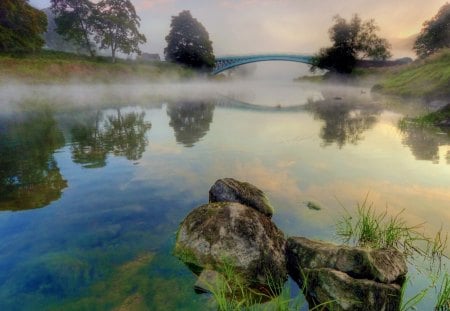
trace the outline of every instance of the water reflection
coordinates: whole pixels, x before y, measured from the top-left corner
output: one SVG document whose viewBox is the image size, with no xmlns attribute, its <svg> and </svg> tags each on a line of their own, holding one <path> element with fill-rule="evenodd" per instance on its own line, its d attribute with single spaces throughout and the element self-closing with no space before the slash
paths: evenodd
<svg viewBox="0 0 450 311">
<path fill-rule="evenodd" d="M 440 159 L 439 148 L 442 146 L 450 146 L 450 129 L 428 128 L 410 125 L 408 125 L 401 128 L 403 136 L 402 143 L 410 148 L 414 156 L 418 160 L 426 160 L 435 163 L 439 163 Z M 447 164 L 450 164 L 450 149 L 445 157 Z"/>
<path fill-rule="evenodd" d="M 142 156 L 148 143 L 146 136 L 146 132 L 151 128 L 151 124 L 145 121 L 145 112 L 123 112 L 117 108 L 114 112 L 106 115 L 97 111 L 90 117 L 72 127 L 71 131 L 73 142 L 72 147 L 72 158 L 74 162 L 80 164 L 86 168 L 94 168 L 105 167 L 107 156 L 110 153 L 116 156 L 123 156 L 132 161 L 139 160 Z"/>
<path fill-rule="evenodd" d="M 53 156 L 55 150 L 64 146 L 65 140 L 57 125 L 52 112 L 48 108 L 41 111 L 31 111 L 19 115 L 5 116 L 1 117 L 0 140 L 0 210 L 23 210 L 43 207 L 60 198 L 63 189 L 67 187 L 67 182 L 63 177 Z"/>
<path fill-rule="evenodd" d="M 169 124 L 173 129 L 175 133 L 175 137 L 177 142 L 182 144 L 186 147 L 193 147 L 195 143 L 205 136 L 208 131 L 213 120 L 215 105 L 208 101 L 182 101 L 180 102 L 170 103 L 167 108 L 167 114 L 170 118 L 170 122 Z"/>
<path fill-rule="evenodd" d="M 359 141 L 363 139 L 363 133 L 373 127 L 377 122 L 377 118 L 380 114 L 382 110 L 378 105 L 372 104 L 364 104 L 359 101 L 349 100 L 344 100 L 340 97 L 336 97 L 319 101 L 310 102 L 304 107 L 313 113 L 315 119 L 323 120 L 325 123 L 321 129 L 320 136 L 326 146 L 336 143 L 339 148 L 341 148 L 348 143 L 356 145 Z"/>
</svg>

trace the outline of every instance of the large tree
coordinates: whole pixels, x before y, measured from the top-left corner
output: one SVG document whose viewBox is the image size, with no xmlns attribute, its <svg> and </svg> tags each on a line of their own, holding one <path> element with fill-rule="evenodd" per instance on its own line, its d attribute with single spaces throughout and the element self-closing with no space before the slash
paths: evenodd
<svg viewBox="0 0 450 311">
<path fill-rule="evenodd" d="M 335 24 L 329 30 L 329 36 L 333 44 L 331 47 L 321 49 L 317 55 L 313 59 L 313 66 L 310 68 L 314 71 L 316 68 L 327 69 L 341 73 L 350 73 L 353 69 L 358 59 L 363 59 L 384 60 L 390 57 L 391 55 L 389 50 L 390 46 L 386 39 L 380 38 L 376 33 L 378 29 L 373 19 L 364 22 L 356 13 L 349 22 L 337 14 L 333 19 Z"/>
<path fill-rule="evenodd" d="M 51 9 L 55 16 L 55 22 L 57 26 L 56 30 L 58 34 L 62 35 L 65 39 L 73 42 L 83 49 L 88 50 L 91 56 L 95 56 L 95 48 L 91 40 L 94 28 L 93 28 L 95 17 L 95 5 L 88 0 L 51 0 Z"/>
<path fill-rule="evenodd" d="M 423 58 L 435 52 L 440 49 L 450 47 L 450 4 L 446 2 L 439 10 L 435 17 L 429 20 L 424 23 L 421 32 L 416 40 L 413 48 L 418 56 Z"/>
<path fill-rule="evenodd" d="M 213 67 L 215 63 L 215 59 L 213 51 L 212 43 L 209 38 L 209 35 L 204 26 L 196 19 L 192 17 L 190 11 L 183 11 L 177 16 L 172 16 L 171 29 L 169 34 L 166 38 L 167 44 L 168 44 L 164 51 L 166 60 L 186 65 L 193 68 L 200 69 L 209 69 Z"/>
<path fill-rule="evenodd" d="M 113 63 L 114 61 L 115 63 L 116 51 L 121 51 L 126 54 L 136 53 L 140 53 L 139 44 L 146 43 L 146 37 L 138 31 L 140 24 L 140 19 L 136 12 L 134 7 L 130 0 L 101 0 L 97 6 L 96 31 L 96 41 L 100 43 L 102 49 L 107 48 L 111 50 Z"/>
<path fill-rule="evenodd" d="M 44 43 L 42 35 L 46 30 L 47 24 L 47 18 L 44 12 L 38 10 L 29 5 L 27 0 L 0 0 L 0 52 L 10 52 L 14 53 L 21 52 L 34 52 L 41 49 Z"/>
</svg>

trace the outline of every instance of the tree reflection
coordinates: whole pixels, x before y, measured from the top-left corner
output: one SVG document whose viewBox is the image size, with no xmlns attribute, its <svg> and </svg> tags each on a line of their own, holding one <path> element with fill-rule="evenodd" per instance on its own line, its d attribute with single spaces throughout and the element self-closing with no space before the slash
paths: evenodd
<svg viewBox="0 0 450 311">
<path fill-rule="evenodd" d="M 412 125 L 401 127 L 403 135 L 403 144 L 409 147 L 417 160 L 424 160 L 431 161 L 434 163 L 439 163 L 439 147 L 447 145 L 450 146 L 450 130 L 431 128 L 426 128 Z M 446 162 L 450 165 L 450 154 L 448 152 Z"/>
<path fill-rule="evenodd" d="M 65 143 L 64 138 L 50 110 L 45 109 L 41 111 L 34 111 L 7 117 L 2 117 L 0 132 L 0 210 L 22 210 L 43 207 L 60 198 L 63 189 L 67 187 L 67 182 L 61 174 L 53 155 L 56 149 L 63 147 Z"/>
<path fill-rule="evenodd" d="M 316 119 L 322 119 L 325 123 L 321 130 L 320 135 L 326 146 L 335 143 L 341 148 L 347 143 L 356 144 L 364 138 L 363 133 L 374 126 L 377 121 L 377 117 L 381 112 L 381 108 L 372 104 L 357 103 L 349 101 L 343 101 L 339 99 L 334 99 L 330 100 L 326 100 L 311 102 L 306 105 L 307 110 L 311 111 Z"/>
<path fill-rule="evenodd" d="M 86 168 L 93 168 L 104 167 L 106 164 L 107 155 L 111 153 L 116 156 L 123 156 L 130 160 L 136 160 L 140 159 L 148 143 L 146 136 L 146 132 L 151 128 L 151 124 L 145 121 L 145 112 L 138 113 L 136 112 L 123 113 L 119 108 L 114 113 L 104 117 L 100 112 L 96 112 L 94 116 L 88 119 L 83 123 L 73 126 L 71 131 L 73 140 L 72 149 L 72 157 L 74 162 L 82 165 Z"/>
<path fill-rule="evenodd" d="M 170 118 L 170 122 L 169 125 L 174 129 L 176 141 L 182 144 L 186 147 L 191 147 L 203 137 L 204 137 L 209 130 L 210 125 L 213 119 L 213 115 L 215 107 L 211 102 L 201 101 L 182 101 L 184 102 L 170 103 L 167 108 L 167 113 Z"/>
</svg>

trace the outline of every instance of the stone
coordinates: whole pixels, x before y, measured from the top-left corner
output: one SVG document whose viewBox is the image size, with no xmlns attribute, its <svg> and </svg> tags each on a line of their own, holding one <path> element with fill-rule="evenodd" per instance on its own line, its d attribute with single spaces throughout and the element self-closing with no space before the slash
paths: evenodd
<svg viewBox="0 0 450 311">
<path fill-rule="evenodd" d="M 209 191 L 209 203 L 218 202 L 237 202 L 255 209 L 256 210 L 269 217 L 273 216 L 273 209 L 263 191 L 251 184 L 246 182 L 242 182 L 232 178 L 224 178 L 216 181 Z"/>
<path fill-rule="evenodd" d="M 407 270 L 406 262 L 402 253 L 393 248 L 383 249 L 375 249 L 355 247 L 351 247 L 343 245 L 340 246 L 325 242 L 312 240 L 302 237 L 292 237 L 287 240 L 287 253 L 289 265 L 299 266 L 303 268 L 315 269 L 320 268 L 330 268 L 344 272 L 355 278 L 374 280 L 378 282 L 389 284 L 392 283 L 402 284 L 404 280 Z"/>
<path fill-rule="evenodd" d="M 205 269 L 222 271 L 225 264 L 230 264 L 235 272 L 245 281 L 245 285 L 252 288 L 265 288 L 271 281 L 282 285 L 287 278 L 285 255 L 285 246 L 286 242 L 283 234 L 268 217 L 250 207 L 234 202 L 217 202 L 203 205 L 193 210 L 182 222 L 177 234 L 174 255 L 181 259 L 193 271 L 198 274 Z"/>
<path fill-rule="evenodd" d="M 359 311 L 396 311 L 400 310 L 401 298 L 401 287 L 397 284 L 386 284 L 364 279 L 356 279 L 343 272 L 328 268 L 320 268 L 318 269 L 304 269 L 304 274 L 306 275 L 308 284 L 307 289 L 307 298 L 310 305 L 316 305 L 328 302 L 330 305 L 329 310 L 338 311 L 344 310 Z"/>
<path fill-rule="evenodd" d="M 218 272 L 213 270 L 205 269 L 200 273 L 200 274 L 195 284 L 194 285 L 194 290 L 198 293 L 209 293 L 218 292 L 219 290 L 220 284 L 225 281 L 224 280 L 223 276 Z"/>
<path fill-rule="evenodd" d="M 286 249 L 287 265 L 289 274 L 302 288 L 308 300 L 312 305 L 316 305 L 333 301 L 333 310 L 390 310 L 395 311 L 399 310 L 400 304 L 401 287 L 405 279 L 407 268 L 405 259 L 402 253 L 393 248 L 381 249 L 375 249 L 335 245 L 327 242 L 312 240 L 302 237 L 291 237 L 287 240 Z"/>
</svg>

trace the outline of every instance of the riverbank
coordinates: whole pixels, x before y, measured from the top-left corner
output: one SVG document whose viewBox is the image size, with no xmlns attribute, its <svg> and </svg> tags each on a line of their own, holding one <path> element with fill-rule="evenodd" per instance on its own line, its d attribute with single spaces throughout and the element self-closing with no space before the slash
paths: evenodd
<svg viewBox="0 0 450 311">
<path fill-rule="evenodd" d="M 385 95 L 397 96 L 407 98 L 421 99 L 427 101 L 450 98 L 450 49 L 445 49 L 425 59 L 418 59 L 411 63 L 403 65 L 389 67 L 371 68 L 355 68 L 351 75 L 339 75 L 327 72 L 322 75 L 306 76 L 300 77 L 294 80 L 300 82 L 339 83 L 362 85 L 372 87 L 372 91 L 378 93 Z"/>
<path fill-rule="evenodd" d="M 428 101 L 435 99 L 446 99 L 450 98 L 450 49 L 446 49 L 427 58 L 423 59 L 417 60 L 410 64 L 393 68 L 386 69 L 385 71 L 378 71 L 374 74 L 381 74 L 379 82 L 373 86 L 373 91 L 388 95 L 392 95 L 410 98 L 421 98 Z"/>
<path fill-rule="evenodd" d="M 112 63 L 109 57 L 98 57 L 92 58 L 87 56 L 61 52 L 49 51 L 43 51 L 37 54 L 20 56 L 0 55 L 0 84 L 18 81 L 31 84 L 55 84 L 75 82 L 92 83 L 108 83 L 117 82 L 128 83 L 138 81 L 146 81 L 177 80 L 194 77 L 194 71 L 175 64 L 164 62 L 140 62 L 129 60 L 117 59 L 116 63 Z"/>
</svg>

